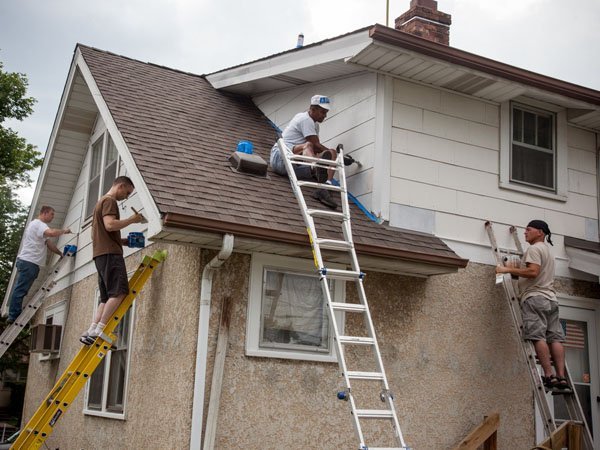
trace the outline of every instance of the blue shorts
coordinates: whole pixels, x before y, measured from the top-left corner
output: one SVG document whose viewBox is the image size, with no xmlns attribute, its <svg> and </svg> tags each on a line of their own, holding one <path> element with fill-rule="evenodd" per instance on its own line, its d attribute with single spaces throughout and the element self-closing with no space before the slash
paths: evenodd
<svg viewBox="0 0 600 450">
<path fill-rule="evenodd" d="M 271 150 L 270 160 L 270 164 L 273 171 L 280 175 L 287 176 L 287 172 L 284 161 L 279 148 L 276 143 Z M 310 166 L 304 166 L 294 165 L 294 171 L 298 179 L 305 180 L 311 180 L 314 178 L 312 174 Z"/>
</svg>

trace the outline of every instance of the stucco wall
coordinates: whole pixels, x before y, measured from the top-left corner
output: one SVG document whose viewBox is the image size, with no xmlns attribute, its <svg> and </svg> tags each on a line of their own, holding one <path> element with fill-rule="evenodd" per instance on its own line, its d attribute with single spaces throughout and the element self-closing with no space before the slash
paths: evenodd
<svg viewBox="0 0 600 450">
<path fill-rule="evenodd" d="M 530 448 L 534 443 L 533 396 L 502 290 L 494 284 L 493 267 L 474 264 L 456 274 L 423 279 L 369 272 L 365 285 L 391 388 L 395 395 L 399 419 L 407 444 L 419 450 L 452 448 L 489 412 L 500 412 L 499 448 Z M 157 270 L 137 301 L 125 421 L 83 415 L 83 392 L 47 441 L 50 448 L 74 449 L 117 448 L 188 448 L 189 441 L 201 267 L 216 253 L 192 248 L 166 246 L 170 253 L 166 262 Z M 232 299 L 232 313 L 217 431 L 216 449 L 296 449 L 310 447 L 324 449 L 358 448 L 347 404 L 334 397 L 342 384 L 336 364 L 296 361 L 245 356 L 245 347 L 250 255 L 234 254 L 214 278 L 206 394 L 206 414 L 219 316 L 223 298 Z M 79 347 L 76 340 L 91 318 L 95 277 L 90 277 L 74 286 L 61 363 L 32 360 L 24 415 L 30 416 Z M 600 296 L 596 285 L 558 281 L 570 295 Z M 347 300 L 356 301 L 356 294 L 351 284 L 347 286 Z M 128 266 L 133 269 L 140 260 L 139 254 L 128 258 Z M 357 328 L 359 324 L 348 318 L 348 327 Z M 349 351 L 348 360 L 357 356 Z"/>
<path fill-rule="evenodd" d="M 200 249 L 177 246 L 155 245 L 126 259 L 128 270 L 135 270 L 144 254 L 151 254 L 156 248 L 166 248 L 169 253 L 167 260 L 157 268 L 136 301 L 129 382 L 126 402 L 126 421 L 83 415 L 84 391 L 80 393 L 67 412 L 60 420 L 55 431 L 46 442 L 51 449 L 184 448 L 189 445 L 189 431 L 191 427 L 191 411 L 199 297 Z M 60 361 L 39 362 L 35 357 L 31 360 L 24 412 L 24 421 L 29 419 L 81 346 L 77 339 L 89 324 L 92 315 L 97 277 L 91 276 L 74 285 L 63 341 Z M 56 301 L 65 297 L 59 293 L 50 300 Z"/>
<path fill-rule="evenodd" d="M 458 274 L 425 279 L 370 273 L 365 284 L 391 387 L 396 396 L 400 424 L 408 444 L 417 449 L 444 449 L 456 444 L 489 412 L 499 411 L 501 415 L 500 448 L 529 448 L 533 443 L 532 396 L 529 387 L 525 364 L 521 357 L 504 298 L 494 284 L 494 276 L 490 267 L 474 265 Z M 335 395 L 341 384 L 336 364 L 316 363 L 244 357 L 244 347 L 246 286 L 241 285 L 231 294 L 235 303 L 224 380 L 216 448 L 253 448 L 270 449 L 315 447 L 326 449 L 357 448 L 348 404 L 336 400 Z M 236 270 L 220 273 L 215 297 L 221 297 L 221 285 L 230 290 L 234 282 L 221 284 L 225 277 L 248 270 L 249 256 L 236 256 L 228 265 Z M 348 301 L 355 294 L 348 286 Z"/>
</svg>

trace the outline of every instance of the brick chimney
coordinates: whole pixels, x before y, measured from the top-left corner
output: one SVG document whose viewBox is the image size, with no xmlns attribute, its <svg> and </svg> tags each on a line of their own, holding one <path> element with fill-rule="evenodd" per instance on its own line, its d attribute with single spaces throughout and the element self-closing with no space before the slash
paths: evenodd
<svg viewBox="0 0 600 450">
<path fill-rule="evenodd" d="M 451 22 L 451 15 L 438 11 L 437 6 L 437 1 L 433 0 L 411 0 L 410 5 L 410 9 L 395 20 L 395 28 L 401 31 L 406 32 L 443 45 L 449 45 L 449 30 Z"/>
</svg>

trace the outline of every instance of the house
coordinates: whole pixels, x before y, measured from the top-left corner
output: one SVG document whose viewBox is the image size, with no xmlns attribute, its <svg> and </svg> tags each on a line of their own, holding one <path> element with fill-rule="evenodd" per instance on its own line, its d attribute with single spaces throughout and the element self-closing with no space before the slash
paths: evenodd
<svg viewBox="0 0 600 450">
<path fill-rule="evenodd" d="M 79 252 L 35 320 L 64 325 L 60 353 L 31 358 L 23 417 L 31 416 L 80 347 L 78 337 L 92 318 L 97 292 L 90 242 L 90 214 L 95 202 L 117 174 L 132 177 L 136 193 L 122 204 L 125 217 L 133 206 L 149 219 L 148 224 L 133 226 L 125 231 L 144 231 L 149 247 L 125 250 L 130 271 L 153 249 L 168 249 L 169 257 L 154 274 L 125 319 L 118 342 L 47 441 L 50 448 L 198 448 L 210 420 L 216 424 L 215 448 L 357 448 L 348 406 L 334 398 L 341 382 L 322 301 L 313 291 L 312 262 L 303 222 L 287 180 L 269 171 L 267 179 L 233 172 L 227 159 L 241 139 L 253 141 L 255 152 L 266 159 L 277 135 L 271 122 L 281 129 L 315 92 L 330 95 L 334 106 L 322 128 L 321 140 L 332 146 L 339 142 L 363 165 L 348 172 L 351 192 L 386 222 L 379 226 L 354 208 L 352 225 L 372 315 L 405 440 L 416 449 L 452 448 L 489 412 L 500 412 L 499 446 L 528 449 L 539 439 L 529 379 L 503 293 L 494 285 L 494 265 L 483 221 L 494 221 L 501 246 L 512 246 L 507 229 L 538 217 L 548 221 L 553 232 L 563 320 L 581 336 L 568 350 L 568 361 L 596 435 L 600 430 L 597 333 L 600 326 L 600 289 L 598 285 L 598 134 L 600 130 L 600 93 L 449 47 L 449 19 L 432 0 L 412 0 L 411 9 L 397 20 L 395 29 L 376 25 L 201 77 L 80 45 L 76 47 L 31 211 L 47 203 L 57 208 L 56 222 L 79 232 L 58 242 L 78 245 Z M 218 412 L 212 412 L 213 371 L 221 311 L 227 301 L 231 315 Z M 224 235 L 233 235 L 233 252 L 214 275 L 210 301 L 200 301 L 204 269 L 224 244 Z M 302 292 L 286 286 L 286 302 L 271 315 L 273 283 L 284 278 L 302 280 Z M 333 288 L 338 301 L 355 301 L 356 293 L 338 281 Z M 302 297 L 315 300 L 297 315 L 290 308 Z M 552 405 L 560 419 L 560 399 Z"/>
</svg>

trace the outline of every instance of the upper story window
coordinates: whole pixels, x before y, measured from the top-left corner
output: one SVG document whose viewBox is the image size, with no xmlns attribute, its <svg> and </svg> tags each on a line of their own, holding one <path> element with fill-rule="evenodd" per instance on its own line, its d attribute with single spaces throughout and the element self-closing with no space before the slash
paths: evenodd
<svg viewBox="0 0 600 450">
<path fill-rule="evenodd" d="M 500 187 L 502 188 L 542 197 L 563 201 L 567 201 L 568 183 L 568 167 L 567 128 L 566 110 L 561 107 L 529 98 L 522 98 L 517 102 L 507 101 L 500 104 Z"/>
<path fill-rule="evenodd" d="M 328 361 L 335 361 L 335 353 L 333 349 L 333 332 L 330 324 L 320 281 L 316 274 L 312 261 L 261 254 L 254 254 L 252 262 L 250 286 L 246 352 L 250 355 L 283 358 Z M 330 281 L 330 290 L 333 301 L 344 301 L 344 283 L 339 281 Z M 335 319 L 341 327 L 343 317 L 341 315 Z"/>
<path fill-rule="evenodd" d="M 556 185 L 555 169 L 556 165 L 555 124 L 555 114 L 545 111 L 535 109 L 517 104 L 512 104 L 511 111 L 511 133 L 512 137 L 511 148 L 511 181 L 521 183 L 548 190 L 555 191 Z"/>
<path fill-rule="evenodd" d="M 89 218 L 92 214 L 95 206 L 99 198 L 108 191 L 117 175 L 118 161 L 118 153 L 115 144 L 106 130 L 99 135 L 95 137 L 90 147 L 88 189 L 85 218 Z"/>
</svg>

